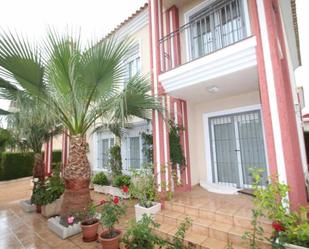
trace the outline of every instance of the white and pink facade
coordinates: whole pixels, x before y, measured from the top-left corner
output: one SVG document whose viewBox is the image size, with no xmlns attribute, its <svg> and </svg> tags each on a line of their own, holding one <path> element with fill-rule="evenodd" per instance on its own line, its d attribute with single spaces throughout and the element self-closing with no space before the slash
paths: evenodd
<svg viewBox="0 0 309 249">
<path fill-rule="evenodd" d="M 148 4 L 151 47 L 151 67 L 153 87 L 153 94 L 162 97 L 162 103 L 168 112 L 164 115 L 154 111 L 152 124 L 154 139 L 154 162 L 160 191 L 189 191 L 193 185 L 200 184 L 206 188 L 223 191 L 235 188 L 251 188 L 250 168 L 256 167 L 264 169 L 266 182 L 267 176 L 278 175 L 279 180 L 290 185 L 289 199 L 292 209 L 308 203 L 305 182 L 305 175 L 308 171 L 298 101 L 294 79 L 294 71 L 300 64 L 297 42 L 297 32 L 294 1 L 262 0 L 150 0 Z M 181 181 L 181 186 L 170 186 L 171 171 L 169 167 L 169 149 L 167 116 L 185 128 L 181 135 L 181 141 L 186 161 L 185 170 L 177 172 Z M 161 169 L 164 164 L 167 170 Z"/>
<path fill-rule="evenodd" d="M 269 176 L 276 175 L 280 181 L 290 186 L 289 198 L 292 209 L 308 204 L 305 180 L 308 170 L 301 117 L 294 76 L 294 71 L 300 64 L 295 4 L 292 0 L 150 0 L 147 4 L 126 20 L 111 33 L 121 38 L 128 37 L 136 41 L 137 49 L 128 60 L 128 71 L 135 72 L 150 73 L 152 82 L 152 93 L 160 98 L 165 109 L 164 113 L 153 112 L 152 124 L 146 124 L 139 120 L 134 120 L 133 127 L 124 139 L 122 151 L 123 163 L 127 170 L 138 160 L 137 168 L 141 164 L 142 150 L 140 133 L 144 131 L 153 132 L 154 167 L 159 191 L 163 193 L 170 191 L 190 191 L 191 187 L 198 184 L 211 191 L 226 193 L 245 188 L 250 188 L 252 183 L 250 173 L 251 168 L 263 168 L 265 184 Z M 115 142 L 112 134 L 104 130 L 89 138 L 89 159 L 94 171 L 104 170 L 104 151 Z M 186 161 L 184 170 L 178 165 L 175 171 L 171 169 L 168 120 L 184 128 L 180 133 L 180 141 Z M 68 147 L 67 142 L 63 142 L 64 158 Z M 178 180 L 176 184 L 174 174 Z"/>
</svg>

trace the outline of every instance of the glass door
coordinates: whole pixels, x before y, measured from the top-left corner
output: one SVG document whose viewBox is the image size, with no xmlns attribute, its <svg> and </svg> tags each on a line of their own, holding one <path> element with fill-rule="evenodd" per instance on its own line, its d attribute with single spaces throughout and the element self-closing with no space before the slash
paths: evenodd
<svg viewBox="0 0 309 249">
<path fill-rule="evenodd" d="M 252 186 L 251 171 L 252 168 L 261 168 L 264 170 L 263 183 L 266 184 L 267 178 L 267 171 L 262 124 L 260 111 L 253 111 L 251 112 L 241 113 L 211 118 L 209 121 L 211 129 L 210 130 L 210 136 L 212 161 L 213 181 L 218 183 L 230 185 L 240 188 Z"/>
</svg>

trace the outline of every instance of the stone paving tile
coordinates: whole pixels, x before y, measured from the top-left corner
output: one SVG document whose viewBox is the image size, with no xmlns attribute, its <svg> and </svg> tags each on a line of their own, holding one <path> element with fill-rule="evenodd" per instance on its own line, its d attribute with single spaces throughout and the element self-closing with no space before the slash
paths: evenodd
<svg viewBox="0 0 309 249">
<path fill-rule="evenodd" d="M 29 178 L 21 180 L 15 182 L 11 181 L 3 183 L 2 181 L 0 184 L 0 249 L 71 249 L 75 248 L 80 249 L 100 249 L 101 245 L 97 242 L 86 243 L 82 241 L 82 234 L 79 234 L 65 240 L 63 240 L 48 229 L 47 224 L 47 219 L 36 213 L 26 213 L 19 207 L 19 201 L 30 197 L 31 191 L 30 179 Z M 124 230 L 125 230 L 128 225 L 128 220 L 134 219 L 135 215 L 134 210 L 135 201 L 126 201 L 127 211 L 126 216 L 120 219 L 120 223 L 116 226 Z M 91 194 L 93 200 L 97 202 L 102 199 L 107 199 L 109 197 L 93 192 Z M 100 227 L 99 232 L 102 230 Z"/>
</svg>

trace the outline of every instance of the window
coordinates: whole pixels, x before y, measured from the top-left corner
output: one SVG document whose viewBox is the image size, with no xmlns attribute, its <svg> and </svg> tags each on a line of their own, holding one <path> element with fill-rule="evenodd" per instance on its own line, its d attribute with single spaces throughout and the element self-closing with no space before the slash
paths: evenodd
<svg viewBox="0 0 309 249">
<path fill-rule="evenodd" d="M 140 73 L 141 68 L 140 65 L 140 58 L 139 43 L 135 43 L 129 51 L 127 57 L 125 61 L 126 69 L 127 67 L 127 72 L 125 82 L 125 84 L 133 77 L 137 74 Z"/>
<path fill-rule="evenodd" d="M 99 132 L 101 133 L 97 133 L 97 169 L 108 170 L 109 170 L 109 167 L 110 149 L 113 145 L 114 147 L 114 138 L 112 137 L 113 135 L 108 132 Z"/>
<path fill-rule="evenodd" d="M 140 169 L 143 165 L 143 164 L 148 162 L 148 160 L 145 156 L 144 149 L 145 151 L 145 146 L 144 141 L 142 135 L 143 132 L 147 132 L 148 128 L 148 126 L 143 124 L 137 124 L 137 125 L 130 129 L 128 129 L 127 134 L 125 138 L 122 143 L 123 159 L 123 167 L 124 171 L 130 172 L 131 170 L 135 170 Z"/>
<path fill-rule="evenodd" d="M 215 3 L 190 16 L 189 21 L 190 25 L 191 59 L 195 59 L 232 44 L 244 38 L 245 36 L 245 21 L 243 15 L 243 11 L 242 0 L 224 0 Z"/>
<path fill-rule="evenodd" d="M 129 162 L 130 169 L 139 169 L 141 165 L 142 157 L 141 159 L 141 154 L 140 137 L 130 137 L 129 140 L 129 149 L 130 153 Z"/>
</svg>

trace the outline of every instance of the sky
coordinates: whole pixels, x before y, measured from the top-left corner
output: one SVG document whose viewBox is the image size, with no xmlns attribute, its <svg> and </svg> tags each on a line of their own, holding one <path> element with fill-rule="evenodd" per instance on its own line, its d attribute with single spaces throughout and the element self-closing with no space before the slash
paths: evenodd
<svg viewBox="0 0 309 249">
<path fill-rule="evenodd" d="M 1 11 L 0 20 L 0 29 L 6 29 L 15 30 L 24 34 L 31 40 L 39 40 L 43 38 L 46 33 L 46 29 L 50 26 L 54 27 L 58 30 L 65 30 L 68 28 L 81 29 L 83 39 L 88 40 L 93 38 L 98 39 L 105 35 L 146 2 L 145 0 L 55 0 L 0 0 Z M 307 100 L 307 105 L 306 112 L 309 112 L 309 32 L 308 30 L 309 16 L 306 10 L 309 10 L 309 0 L 297 0 L 297 10 L 300 35 L 302 66 L 296 70 L 296 79 L 298 84 L 304 87 Z M 0 99 L 0 107 L 5 108 L 9 105 Z M 280 0 L 284 2 L 289 0 Z"/>
<path fill-rule="evenodd" d="M 0 29 L 11 30 L 16 31 L 28 37 L 30 41 L 39 41 L 46 35 L 46 31 L 49 26 L 53 27 L 60 31 L 69 29 L 80 30 L 82 39 L 85 41 L 92 39 L 99 39 L 108 33 L 145 3 L 149 1 L 145 0 L 0 0 L 1 11 L 0 18 Z M 8 105 L 7 101 L 0 100 L 0 107 L 6 109 Z"/>
</svg>

